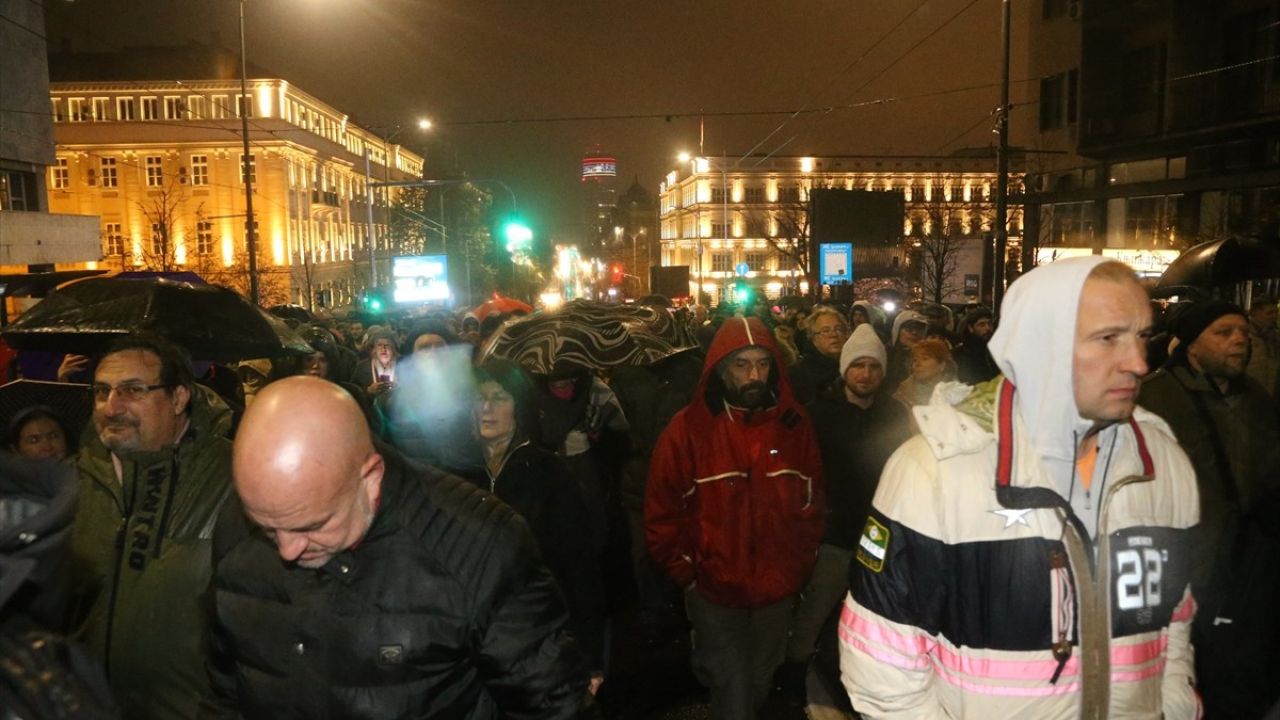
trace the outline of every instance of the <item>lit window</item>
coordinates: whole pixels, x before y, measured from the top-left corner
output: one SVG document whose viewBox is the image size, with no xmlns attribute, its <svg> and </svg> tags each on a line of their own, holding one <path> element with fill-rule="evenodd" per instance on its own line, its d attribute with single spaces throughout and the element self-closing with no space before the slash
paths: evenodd
<svg viewBox="0 0 1280 720">
<path fill-rule="evenodd" d="M 207 155 L 192 155 L 190 159 L 190 184 L 194 186 L 203 186 L 208 184 L 208 159 Z"/>
<path fill-rule="evenodd" d="M 54 189 L 61 190 L 66 190 L 69 186 L 69 173 L 68 160 L 65 158 L 58 158 L 56 165 L 51 168 L 51 184 Z"/>
<path fill-rule="evenodd" d="M 117 159 L 112 157 L 104 157 L 100 159 L 100 166 L 101 186 L 104 188 L 118 188 Z"/>
<path fill-rule="evenodd" d="M 159 187 L 163 185 L 163 160 L 162 156 L 151 155 L 145 157 L 145 167 L 146 183 L 148 187 Z"/>
</svg>

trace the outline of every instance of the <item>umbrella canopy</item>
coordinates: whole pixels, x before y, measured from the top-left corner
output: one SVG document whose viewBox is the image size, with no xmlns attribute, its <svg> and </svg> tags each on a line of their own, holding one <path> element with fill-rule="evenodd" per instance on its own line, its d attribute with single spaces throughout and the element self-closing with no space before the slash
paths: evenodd
<svg viewBox="0 0 1280 720">
<path fill-rule="evenodd" d="M 284 324 L 226 288 L 159 279 L 89 278 L 64 286 L 36 305 L 1 333 L 13 348 L 87 354 L 101 353 L 115 338 L 135 332 L 155 333 L 185 348 L 195 359 L 226 362 L 250 358 L 313 354 L 313 350 Z"/>
<path fill-rule="evenodd" d="M 267 312 L 273 316 L 286 320 L 291 319 L 304 324 L 314 321 L 314 315 L 306 308 L 300 305 L 294 304 L 283 304 L 273 306 L 267 309 Z"/>
<path fill-rule="evenodd" d="M 515 312 L 531 313 L 534 309 L 527 304 L 515 299 L 500 295 L 495 293 L 494 297 L 479 305 L 472 311 L 479 320 L 483 321 L 488 315 L 496 313 L 501 314 Z"/>
<path fill-rule="evenodd" d="M 87 426 L 92 413 L 93 405 L 88 385 L 40 381 L 23 379 L 0 385 L 0 433 L 7 429 L 13 417 L 23 409 L 36 405 L 46 406 L 65 421 L 72 434 L 67 440 L 69 444 L 74 444 L 80 432 Z"/>
<path fill-rule="evenodd" d="M 1152 293 L 1156 297 L 1170 296 L 1191 290 L 1207 291 L 1217 286 L 1252 280 L 1280 278 L 1280 249 L 1255 237 L 1238 238 L 1234 237 L 1196 245 L 1185 251 L 1166 268 Z"/>
<path fill-rule="evenodd" d="M 678 322 L 664 309 L 645 306 L 614 305 L 575 299 L 554 312 L 536 314 L 510 320 L 495 332 L 482 348 L 481 359 L 492 356 L 507 358 L 519 362 L 532 372 L 547 375 L 574 368 L 603 369 L 620 366 L 652 364 L 676 353 L 696 347 L 697 343 L 684 325 Z"/>
</svg>

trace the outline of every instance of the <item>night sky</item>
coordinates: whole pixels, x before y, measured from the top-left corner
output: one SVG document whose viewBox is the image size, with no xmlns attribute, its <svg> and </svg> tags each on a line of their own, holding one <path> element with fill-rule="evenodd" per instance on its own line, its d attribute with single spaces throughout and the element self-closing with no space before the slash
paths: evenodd
<svg viewBox="0 0 1280 720">
<path fill-rule="evenodd" d="M 570 241 L 580 229 L 579 162 L 584 151 L 595 146 L 618 157 L 620 193 L 635 175 L 652 194 L 679 150 L 697 151 L 700 113 L 705 113 L 705 153 L 733 156 L 751 151 L 786 155 L 947 153 L 959 147 L 992 145 L 990 123 L 983 120 L 998 100 L 1000 0 L 628 0 L 247 0 L 248 58 L 369 125 L 411 124 L 422 115 L 438 124 L 429 138 L 407 129 L 397 139 L 428 154 L 427 177 L 449 171 L 455 161 L 473 177 L 499 177 L 515 188 L 521 208 L 544 234 Z M 47 0 L 50 49 L 69 41 L 75 51 L 199 42 L 238 47 L 235 0 Z M 789 118 L 790 111 L 854 104 L 886 98 L 896 101 Z M 1023 40 L 1015 33 L 1012 77 L 1022 78 Z M 1014 84 L 1014 101 L 1025 96 L 1028 83 Z M 1022 3 L 1015 3 L 1014 29 L 1019 27 Z M 961 93 L 937 92 L 984 85 Z"/>
</svg>

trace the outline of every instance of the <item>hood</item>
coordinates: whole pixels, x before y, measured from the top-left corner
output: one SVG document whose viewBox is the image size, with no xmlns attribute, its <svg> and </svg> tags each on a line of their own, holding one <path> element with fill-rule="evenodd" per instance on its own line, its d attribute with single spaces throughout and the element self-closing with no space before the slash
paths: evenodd
<svg viewBox="0 0 1280 720">
<path fill-rule="evenodd" d="M 926 324 L 929 322 L 925 316 L 915 311 L 909 310 L 904 310 L 895 317 L 892 328 L 890 343 L 892 345 L 896 345 L 901 327 L 906 323 L 910 321 L 916 321 Z"/>
<path fill-rule="evenodd" d="M 1074 337 L 1080 297 L 1085 280 L 1093 268 L 1109 260 L 1100 255 L 1066 259 L 1040 266 L 1017 279 L 1009 288 L 1001 307 L 999 327 L 988 342 L 988 349 L 1000 370 L 1016 387 L 1015 409 L 1027 430 L 1030 443 L 1042 458 L 1074 462 L 1077 436 L 1083 437 L 1094 424 L 1079 415 L 1074 399 L 1072 372 Z"/>
<path fill-rule="evenodd" d="M 886 314 L 882 308 L 867 300 L 858 300 L 853 302 L 852 307 L 860 307 L 864 309 L 869 319 L 874 326 L 881 328 L 886 324 Z"/>
<path fill-rule="evenodd" d="M 721 361 L 738 350 L 751 346 L 758 346 L 766 350 L 772 356 L 773 364 L 769 379 L 779 408 L 792 406 L 794 402 L 786 373 L 782 370 L 785 361 L 772 334 L 759 318 L 734 316 L 723 321 L 712 341 L 705 360 L 702 375 L 694 398 L 702 398 L 706 402 L 694 404 L 709 409 L 712 415 L 722 411 L 723 388 L 716 368 Z"/>
<path fill-rule="evenodd" d="M 75 511 L 77 478 L 74 468 L 64 463 L 25 460 L 7 453 L 0 453 L 0 615 L 7 616 L 20 611 L 30 612 L 52 626 L 61 622 L 68 590 L 65 558 Z"/>
</svg>

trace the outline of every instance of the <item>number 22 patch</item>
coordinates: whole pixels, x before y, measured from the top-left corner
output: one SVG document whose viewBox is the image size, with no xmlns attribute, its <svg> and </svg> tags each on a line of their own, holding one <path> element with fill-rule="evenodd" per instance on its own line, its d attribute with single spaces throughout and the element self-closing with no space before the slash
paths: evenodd
<svg viewBox="0 0 1280 720">
<path fill-rule="evenodd" d="M 890 531 L 882 524 L 873 517 L 869 517 L 860 540 L 856 555 L 856 560 L 872 571 L 878 573 L 882 571 L 890 538 Z"/>
</svg>

